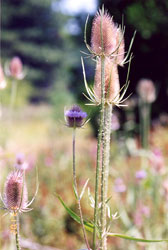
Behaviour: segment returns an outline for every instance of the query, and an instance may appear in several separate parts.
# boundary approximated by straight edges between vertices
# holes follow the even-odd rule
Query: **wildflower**
[[[19,153],[16,155],[16,159],[15,168],[18,170],[27,170],[29,166],[27,162],[25,161],[25,157],[23,153]]]
[[[84,120],[87,116],[87,113],[82,111],[82,110],[79,106],[75,105],[70,109],[65,111],[65,117],[66,125],[69,127],[75,128],[78,127],[78,128],[83,126],[85,124]]]
[[[135,176],[138,181],[146,178],[147,176],[147,174],[145,170],[140,170],[136,172]]]
[[[4,209],[8,210],[10,212],[14,211],[19,212],[27,212],[33,210],[29,207],[35,199],[35,195],[29,203],[28,200],[28,196],[27,187],[24,178],[24,173],[21,171],[15,170],[8,175],[5,185],[4,193],[4,197],[1,196],[1,199],[4,205]],[[36,195],[37,193],[38,187],[36,190]]]
[[[116,179],[114,184],[115,184],[114,188],[116,192],[121,193],[125,192],[126,190],[126,186],[123,181],[122,178],[118,178]]]
[[[10,62],[8,72],[9,70],[9,75],[10,75],[15,78],[21,80],[19,79],[23,79],[24,76],[23,71],[23,65],[21,59],[18,57],[14,57]]]
[[[12,171],[7,178],[5,185],[4,199],[5,207],[9,210],[17,210],[22,211],[26,208],[28,201],[28,197],[26,184],[24,182],[23,177],[23,173],[22,173],[19,171]]]
[[[165,164],[163,155],[161,151],[160,150],[156,148],[156,149],[153,150],[152,153],[150,160],[151,165],[153,169],[156,173],[160,173],[161,174],[165,173]]]
[[[138,82],[138,84],[137,91],[139,95],[142,100],[143,101],[145,102],[150,103],[154,102],[156,98],[156,92],[154,84],[150,79],[143,79]]]
[[[150,214],[150,209],[149,207],[142,204],[138,204],[138,206],[135,212],[134,217],[134,222],[137,227],[141,227],[143,223],[144,218],[149,218]]]
[[[110,56],[117,46],[117,28],[109,14],[107,12],[103,13],[101,12],[103,11],[98,11],[93,21],[91,39],[91,48],[94,53],[98,55],[100,55],[104,53],[106,56]],[[102,26],[102,33],[101,30],[101,24]]]
[[[106,101],[111,102],[116,98],[119,93],[120,89],[119,78],[118,72],[117,65],[112,62],[109,58],[105,58],[105,97]],[[97,63],[95,76],[94,89],[95,94],[98,100],[99,103],[101,99],[101,61],[99,60],[98,59]]]
[[[1,64],[0,66],[0,89],[4,89],[5,88],[7,84],[5,80],[4,74]]]

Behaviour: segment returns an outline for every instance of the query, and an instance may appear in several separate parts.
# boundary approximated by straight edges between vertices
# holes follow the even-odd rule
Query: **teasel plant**
[[[87,237],[86,231],[84,223],[83,215],[81,205],[81,200],[82,198],[88,183],[89,179],[86,182],[80,194],[79,194],[77,182],[76,167],[76,130],[77,128],[81,128],[90,120],[86,120],[87,114],[86,112],[82,111],[82,109],[77,105],[73,105],[70,109],[66,110],[65,110],[64,114],[66,126],[73,129],[72,136],[72,146],[73,166],[73,187],[76,199],[78,204],[78,208],[80,217],[80,222],[82,226],[82,229],[85,242],[88,250],[91,250]]]
[[[124,106],[123,102],[129,97],[123,98],[127,90],[129,83],[128,79],[129,75],[131,59],[132,59],[131,49],[135,35],[135,32],[134,34],[127,54],[125,54],[124,47],[124,36],[125,28],[117,25],[113,22],[112,17],[103,8],[96,15],[93,21],[91,37],[91,46],[88,45],[86,39],[86,33],[87,19],[85,29],[85,43],[90,53],[87,56],[93,57],[96,62],[96,68],[94,84],[93,88],[89,87],[86,78],[83,59],[82,62],[84,80],[87,93],[86,97],[91,103],[88,105],[100,105],[100,124],[98,136],[97,155],[96,177],[95,190],[94,226],[93,239],[93,249],[97,249],[96,243],[97,233],[97,228],[100,228],[100,245],[99,249],[106,250],[107,248],[107,235],[109,228],[107,228],[108,188],[109,165],[110,153],[110,140],[112,111],[114,106]],[[129,61],[127,77],[125,85],[120,89],[118,70],[118,65],[122,66]],[[99,178],[101,174],[101,183],[99,183]],[[100,213],[99,212],[99,203],[101,204]],[[100,190],[101,190],[99,195],[99,186],[101,186]]]
[[[140,128],[141,144],[142,148],[147,150],[149,147],[149,133],[150,129],[151,113],[151,108],[152,104],[156,99],[156,89],[154,84],[152,80],[148,79],[141,79],[138,83],[137,88],[137,92],[139,96],[139,110],[140,124]]]
[[[108,184],[109,170],[110,148],[111,119],[114,106],[120,107],[125,106],[124,102],[130,97],[125,95],[129,85],[129,77],[131,61],[133,57],[131,50],[136,32],[134,32],[127,54],[125,52],[124,37],[125,27],[116,25],[109,14],[103,8],[98,11],[93,21],[91,39],[91,46],[87,43],[86,34],[88,19],[86,20],[84,36],[84,41],[89,52],[90,53],[83,52],[86,58],[92,58],[96,64],[94,83],[93,87],[90,87],[87,82],[83,58],[81,58],[85,88],[87,93],[83,95],[90,101],[87,105],[94,105],[100,107],[100,120],[97,144],[97,153],[95,185],[95,194],[93,198],[88,187],[88,193],[90,204],[94,209],[94,216],[93,221],[84,220],[80,202],[87,186],[88,181],[84,184],[81,194],[79,195],[76,178],[75,147],[76,129],[81,127],[86,123],[82,120],[86,118],[79,107],[75,106],[68,110],[64,113],[67,126],[73,128],[73,138],[72,142],[73,152],[73,183],[75,195],[78,202],[79,216],[67,206],[60,196],[56,195],[70,216],[76,221],[82,225],[85,242],[88,250],[107,250],[107,237],[117,237],[128,240],[132,240],[138,242],[150,243],[168,241],[167,239],[156,240],[139,238],[118,233],[111,232],[111,225],[114,219],[118,219],[118,213],[113,214],[111,209],[108,203],[110,199],[108,196]],[[128,62],[128,69],[125,83],[120,89],[118,70],[118,66],[123,66]],[[93,238],[91,248],[86,235],[86,230],[93,233]]]
[[[26,71],[21,60],[18,56],[16,56],[12,58],[10,62],[6,62],[5,67],[5,72],[7,76],[11,78],[12,83],[11,88],[10,105],[10,115],[12,118],[13,113],[13,109],[15,105],[16,97],[17,99],[18,85],[18,81],[19,81],[23,80],[26,75]]]
[[[2,207],[0,207],[2,209],[6,211],[6,212],[3,216],[10,214],[11,222],[10,228],[10,232],[15,235],[15,239],[16,247],[17,250],[21,250],[20,241],[20,232],[19,234],[20,228],[19,217],[21,213],[28,212],[32,210],[34,208],[30,208],[31,205],[34,201],[38,192],[39,185],[38,180],[38,176],[36,172],[36,190],[34,195],[31,201],[29,203],[28,198],[28,194],[27,187],[25,179],[25,170],[22,169],[18,170],[16,168],[11,172],[9,174],[6,180],[4,190],[4,192],[3,197],[1,193],[0,192],[0,196],[2,203]]]

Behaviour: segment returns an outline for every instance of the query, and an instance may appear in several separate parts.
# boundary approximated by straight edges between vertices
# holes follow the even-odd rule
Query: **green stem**
[[[104,81],[104,72],[103,74],[104,68],[104,59],[103,57],[101,62],[102,70],[102,77],[101,98],[102,96],[101,101],[100,120],[100,124],[98,136],[97,151],[97,155],[96,172],[95,190],[95,200],[94,217],[94,223],[93,240],[93,250],[96,250],[96,229],[98,217],[98,213],[99,195],[99,181],[100,173],[101,155],[101,145],[103,129],[104,113],[104,109],[105,103],[104,105],[105,100]]]
[[[15,238],[16,240],[16,248],[17,250],[21,250],[19,236],[19,216],[17,213],[17,225]]]
[[[76,130],[74,127],[73,132],[73,181],[76,197],[77,195],[77,200],[79,212],[81,224],[85,242],[88,250],[91,250],[88,242],[85,228],[84,223],[82,211],[81,207],[80,198],[79,193],[78,195],[78,190],[76,176],[76,159],[75,154],[76,156],[75,152],[76,152],[75,148],[76,136]]]
[[[12,83],[11,93],[10,102],[10,108],[11,116],[12,118],[13,110],[14,106],[17,95],[17,81],[13,80]]]
[[[107,241],[106,232],[107,220],[106,205],[108,190],[108,184],[109,168],[110,148],[110,138],[111,126],[112,108],[112,104],[106,104],[105,107],[104,120],[104,124],[103,143],[102,164],[101,183],[101,205],[102,203],[101,210],[101,236],[103,236],[101,239],[101,248],[99,249],[106,250],[107,248]]]
[[[140,123],[141,129],[140,134],[141,132],[141,138],[142,146],[144,149],[148,149],[149,143],[149,138],[150,122],[150,118],[151,108],[150,103],[144,102],[146,103],[142,102],[140,104]]]

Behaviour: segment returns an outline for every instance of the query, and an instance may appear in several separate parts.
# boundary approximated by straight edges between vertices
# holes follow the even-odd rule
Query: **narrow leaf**
[[[115,237],[123,238],[123,239],[136,241],[137,242],[142,242],[151,243],[164,242],[168,242],[168,239],[150,240],[148,239],[138,238],[126,235],[114,233],[108,233],[108,236]]]
[[[73,189],[75,196],[76,200],[78,200],[78,194],[74,184],[73,185]]]
[[[88,183],[89,179],[88,178],[84,185],[79,198],[81,201],[82,198]]]
[[[73,211],[68,207],[66,205],[62,199],[58,194],[57,196],[63,206],[71,217],[77,222],[81,224],[80,217]],[[84,220],[84,225],[87,231],[92,232],[93,232],[94,226],[92,223],[85,221]]]

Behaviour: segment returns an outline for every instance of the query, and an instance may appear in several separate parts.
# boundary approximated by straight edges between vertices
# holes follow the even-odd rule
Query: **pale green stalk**
[[[13,80],[12,83],[11,91],[10,104],[10,115],[12,120],[13,114],[13,110],[15,103],[17,95],[17,83],[18,85],[17,80]]]
[[[17,81],[13,80],[12,83],[11,95],[10,104],[11,110],[14,106],[17,94]]]
[[[15,237],[16,243],[16,248],[17,250],[21,250],[20,244],[19,233],[19,216],[17,213],[17,218],[16,216],[17,222],[16,233]]]
[[[93,241],[93,250],[96,250],[96,229],[98,218],[98,214],[99,196],[99,181],[100,173],[101,155],[101,145],[103,129],[104,114],[105,98],[105,93],[104,88],[105,90],[104,70],[105,72],[104,65],[104,57],[102,57],[101,64],[101,76],[102,80],[101,95],[101,102],[100,119],[100,124],[98,136],[97,151],[97,157],[96,170],[96,174],[95,191],[95,200],[94,217],[94,224]]]
[[[107,250],[107,239],[106,232],[107,220],[106,205],[108,189],[108,184],[109,168],[110,148],[110,138],[111,126],[112,108],[112,104],[107,104],[105,105],[104,122],[103,141],[103,145],[102,162],[101,184],[101,204],[102,202],[101,211],[101,236],[103,236],[101,239],[101,245],[100,249],[105,250]]]
[[[100,124],[98,137],[97,152],[97,158],[96,173],[95,192],[95,199],[94,218],[94,223],[93,242],[93,250],[96,250],[96,228],[98,220],[98,214],[99,196],[99,179],[100,173],[101,155],[101,143],[103,134],[104,118],[105,100],[105,57],[103,53],[101,56],[101,101],[100,120]],[[102,20],[104,13],[104,8],[102,8],[101,25],[101,42],[102,52],[104,49],[103,41],[102,24]],[[101,220],[101,229],[100,233],[101,235],[101,239],[103,236],[103,224]],[[102,214],[102,209],[103,209],[101,205],[101,216]],[[103,189],[102,185],[101,187],[101,191]]]
[[[140,102],[140,106],[139,104],[140,112],[140,126],[141,130],[140,128],[141,140],[142,146],[144,149],[148,149],[149,143],[149,138],[150,122],[151,105],[152,104],[145,102],[145,103],[141,101]]]
[[[73,181],[75,193],[77,200],[79,212],[81,224],[85,242],[88,250],[91,250],[88,242],[85,228],[84,223],[82,211],[81,207],[80,198],[79,193],[78,195],[78,190],[76,176],[76,159],[75,154],[76,156],[75,152],[76,152],[75,148],[76,136],[76,130],[74,127],[73,132]]]

